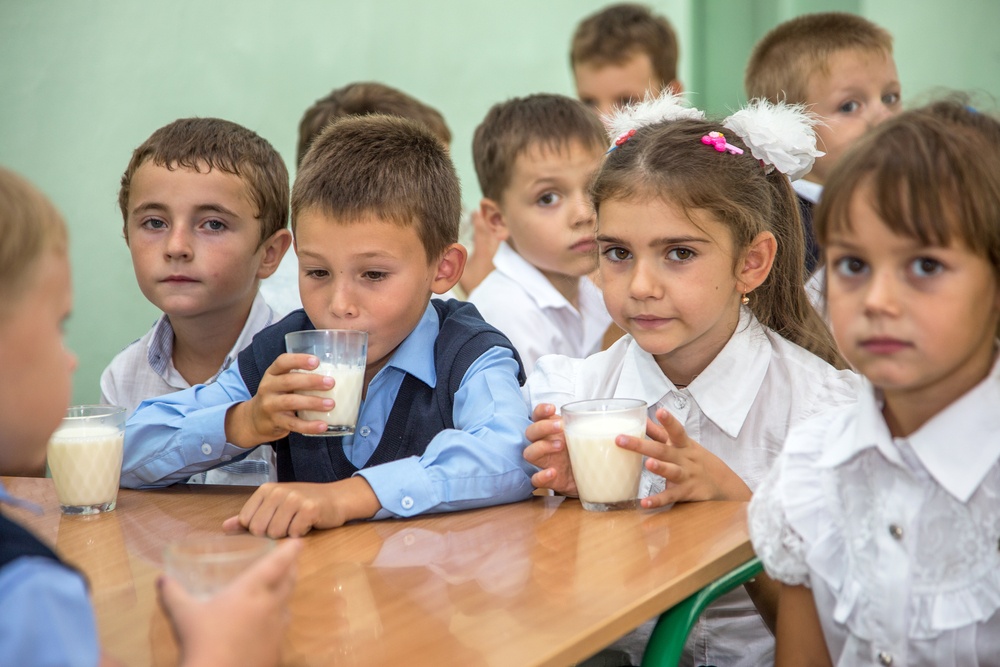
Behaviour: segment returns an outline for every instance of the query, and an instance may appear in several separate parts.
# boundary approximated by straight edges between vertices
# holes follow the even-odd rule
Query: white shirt
[[[822,195],[823,185],[803,179],[799,179],[791,182],[793,190],[800,196],[815,205],[818,204]]]
[[[260,283],[260,291],[264,299],[274,312],[274,320],[278,321],[294,310],[302,308],[298,280],[299,266],[297,256],[293,248],[286,252],[274,273]]]
[[[812,589],[827,645],[835,665],[911,665],[948,667],[1000,664],[1000,410],[1000,363],[986,379],[906,438],[892,438],[883,417],[878,393],[866,383],[858,403],[828,413],[790,432],[786,448],[750,506],[751,539],[769,574],[790,585],[807,585]]]
[[[658,407],[664,407],[683,424],[689,436],[720,458],[754,490],[780,452],[788,429],[833,406],[849,404],[856,400],[858,377],[850,371],[838,371],[816,356],[760,325],[748,308],[743,308],[735,333],[709,366],[684,389],[678,389],[663,373],[652,356],[639,347],[631,336],[625,336],[605,351],[580,361],[559,357],[544,357],[523,389],[531,407],[543,402],[559,406],[572,400],[608,397],[636,398],[648,402],[650,418]],[[763,665],[773,663],[773,639],[742,586],[711,605],[697,622],[688,640],[682,665]],[[633,660],[640,660],[652,625],[647,624],[615,646],[626,648]],[[644,470],[640,496],[655,494],[664,488],[665,480]]]
[[[143,337],[129,345],[113,359],[103,372],[100,381],[102,403],[123,406],[130,416],[144,400],[186,389],[191,386],[176,369],[172,361],[173,331],[167,316],[163,314]],[[190,477],[189,483],[223,484],[256,486],[268,481],[277,481],[275,456],[272,447],[258,447],[243,459]],[[251,341],[254,335],[275,321],[274,313],[259,291],[253,303],[245,325],[218,372],[204,384],[211,383],[236,360],[238,355]]]
[[[469,296],[468,301],[476,305],[485,320],[508,337],[520,355],[526,373],[530,374],[538,358],[547,354],[559,354],[581,359],[600,350],[604,335],[611,322],[600,291],[588,278],[581,278],[579,284],[579,309],[573,306],[548,280],[539,270],[524,259],[505,242],[499,245],[494,261],[495,268]]]

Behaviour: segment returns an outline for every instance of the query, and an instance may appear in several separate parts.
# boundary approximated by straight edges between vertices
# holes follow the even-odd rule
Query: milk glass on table
[[[113,510],[116,504],[122,461],[126,412],[123,407],[107,405],[83,405],[70,407],[60,425],[50,438],[47,453],[47,463],[53,479],[62,512],[66,514],[95,514]]]
[[[303,435],[338,436],[354,434],[363,387],[367,352],[367,332],[350,330],[310,330],[287,333],[285,338],[287,352],[311,354],[319,359],[319,367],[307,372],[328,376],[334,378],[334,387],[324,391],[303,391],[302,394],[334,399],[335,405],[330,411],[299,410],[297,415],[301,419],[311,421],[324,421],[328,426],[325,434],[307,434]]]
[[[566,403],[561,409],[568,452],[581,503],[586,510],[604,511],[636,507],[643,458],[641,454],[618,447],[614,441],[620,434],[643,438],[646,428],[646,402],[635,399],[597,399]]]
[[[165,572],[179,583],[196,598],[206,600],[220,591],[274,547],[274,540],[240,533],[239,535],[218,535],[189,537],[172,542],[165,548],[163,556]]]

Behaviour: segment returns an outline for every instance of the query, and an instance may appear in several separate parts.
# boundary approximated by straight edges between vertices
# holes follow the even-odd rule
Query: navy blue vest
[[[519,355],[505,336],[484,321],[475,306],[462,301],[431,299],[440,320],[440,329],[435,342],[434,352],[437,386],[432,388],[412,375],[405,375],[378,446],[363,467],[367,468],[391,461],[422,454],[433,437],[445,429],[453,428],[453,399],[467,370],[484,353],[495,346],[511,350],[519,366],[518,381],[523,384],[525,377]],[[340,437],[316,437],[292,433],[287,437],[271,443],[276,448],[278,481],[329,482],[348,478],[359,470],[344,455]],[[315,328],[303,310],[297,310],[255,336],[251,344],[240,353],[238,362],[241,375],[251,395],[255,395],[262,376],[278,356],[286,351],[284,337],[286,333]]]
[[[46,557],[61,563],[60,559],[52,550],[26,529],[0,514],[0,569],[18,558],[28,556]]]

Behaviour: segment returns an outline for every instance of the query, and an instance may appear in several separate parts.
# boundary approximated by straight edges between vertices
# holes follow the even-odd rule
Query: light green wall
[[[0,0],[0,163],[24,174],[51,196],[70,222],[76,304],[67,339],[80,358],[74,401],[96,401],[99,372],[118,350],[143,333],[157,315],[136,288],[116,206],[117,183],[133,148],[159,126],[183,116],[219,116],[244,124],[269,139],[288,161],[293,163],[297,121],[306,107],[333,88],[358,80],[377,80],[401,88],[441,110],[454,132],[453,152],[469,205],[479,199],[469,148],[473,130],[491,104],[511,96],[546,91],[573,94],[567,58],[570,35],[578,20],[606,3],[602,0],[409,1],[401,0],[232,0],[155,2],[134,0]],[[1000,18],[1000,3],[984,0],[952,0],[947,3],[895,0],[665,0],[648,4],[672,18],[681,39],[681,76],[699,106],[721,112],[741,101],[742,68],[752,43],[772,25],[801,12],[827,8],[860,11],[894,32],[905,97],[933,86],[976,87],[1000,95],[1000,48],[994,34]]]

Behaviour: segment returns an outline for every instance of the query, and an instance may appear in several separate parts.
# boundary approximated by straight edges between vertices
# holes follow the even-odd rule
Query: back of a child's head
[[[826,243],[834,233],[849,233],[852,228],[850,209],[856,195],[864,189],[872,209],[894,234],[914,239],[924,246],[945,246],[957,240],[973,252],[986,258],[1000,277],[1000,121],[991,115],[973,110],[962,99],[954,98],[935,102],[906,112],[880,125],[860,141],[843,159],[831,175],[815,218],[817,235],[821,243]]]
[[[473,158],[480,187],[484,196],[499,202],[511,180],[516,159],[529,150],[543,149],[557,152],[566,150],[575,143],[598,151],[607,144],[607,134],[599,119],[581,102],[561,95],[549,94],[536,94],[527,97],[515,98],[494,105],[477,128],[473,140]]]
[[[703,211],[730,231],[734,252],[732,274],[737,273],[739,259],[759,234],[770,231],[777,241],[777,253],[768,278],[752,293],[750,308],[761,323],[834,365],[843,364],[828,330],[810,304],[803,289],[804,239],[798,207],[788,176],[773,168],[763,166],[740,137],[717,122],[688,117],[654,123],[637,128],[634,134],[606,157],[592,184],[592,194],[600,228],[600,206],[607,201],[662,201],[683,211]],[[721,153],[701,140],[712,132],[721,132],[732,147],[742,150],[743,154]]]
[[[654,72],[665,86],[677,78],[678,42],[674,29],[665,17],[653,13],[648,7],[639,4],[625,3],[609,6],[585,18],[577,27],[572,39],[570,58],[572,67],[582,64],[601,66],[610,65],[620,65],[637,54],[648,54]]]
[[[284,161],[271,144],[254,132],[233,122],[214,118],[188,118],[177,120],[157,130],[135,150],[121,180],[118,202],[127,227],[129,198],[132,179],[137,170],[147,162],[172,170],[182,168],[198,171],[217,170],[238,176],[246,186],[248,198],[256,206],[256,215],[261,227],[260,238],[261,243],[288,224],[289,194],[289,176]]]
[[[446,146],[450,146],[452,135],[441,113],[404,92],[381,83],[373,82],[355,82],[334,90],[326,96],[316,101],[305,113],[300,123],[296,165],[300,166],[305,155],[315,138],[332,122],[343,117],[379,114],[402,117],[424,124]]]
[[[32,281],[36,279],[41,259],[49,252],[67,252],[67,231],[62,217],[51,202],[29,182],[13,172],[0,166],[0,322],[4,321]]]
[[[316,211],[335,220],[340,224],[352,224],[373,218],[405,227],[411,226],[416,229],[429,261],[439,258],[450,244],[457,242],[461,208],[461,198],[458,177],[446,147],[424,124],[394,116],[374,114],[346,117],[328,126],[313,143],[302,162],[293,187],[291,204],[293,233],[299,217],[304,211]]]
[[[754,47],[747,65],[744,82],[747,98],[763,98],[775,102],[784,100],[790,103],[812,103],[816,101],[807,99],[809,80],[815,73],[826,74],[829,70],[829,60],[834,53],[849,50],[892,56],[892,37],[889,32],[861,16],[846,13],[831,12],[802,15],[780,24],[767,33]]]

